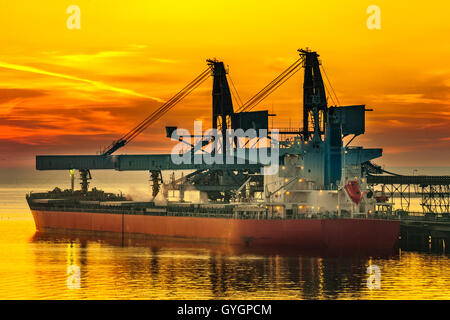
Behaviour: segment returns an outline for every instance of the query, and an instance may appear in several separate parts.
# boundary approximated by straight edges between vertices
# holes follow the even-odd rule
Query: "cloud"
[[[0,67],[3,68],[20,71],[39,74],[65,79],[73,81],[81,82],[89,84],[101,90],[106,90],[116,92],[124,95],[135,96],[137,97],[151,99],[159,102],[164,101],[156,97],[153,97],[138,93],[132,90],[111,86],[101,82],[64,74],[52,72],[32,67],[22,65],[12,64],[0,61]]]
[[[172,86],[180,81],[179,76],[162,72],[157,72],[137,73],[135,72],[131,74],[109,74],[101,75],[102,78],[108,81],[117,82],[138,83],[142,83],[167,86],[168,85]],[[179,89],[178,87],[173,90]],[[180,86],[182,85],[180,82]]]
[[[110,58],[128,56],[135,54],[133,52],[121,51],[102,51],[97,53],[89,54],[84,54],[62,55],[58,55],[54,56],[54,58],[71,62],[83,62],[101,59],[104,58]]]
[[[21,88],[0,88],[0,104],[3,103],[13,100],[23,98],[21,99],[33,98],[46,95],[46,91],[42,90],[25,89]]]
[[[178,63],[178,60],[171,59],[167,59],[151,57],[150,59],[149,57],[150,60],[161,63],[170,63],[168,64]]]
[[[152,57],[141,51],[146,48],[146,46],[140,45],[133,45],[123,50],[119,50],[101,51],[93,53],[62,54],[61,52],[55,51],[51,51],[41,52],[41,53],[54,61],[58,64],[68,65],[88,63],[93,63],[110,62],[112,59],[126,57],[133,57],[132,59],[128,59],[128,62],[134,62],[136,59],[141,60],[143,59],[147,61],[156,62],[162,64],[171,64],[178,63],[179,60],[157,57]],[[127,62],[124,60],[120,62]]]
[[[437,99],[426,98],[423,94],[416,94],[405,93],[401,94],[388,94],[378,97],[374,98],[373,101],[387,103],[405,104],[422,103],[428,104],[433,103],[441,103],[441,100]]]

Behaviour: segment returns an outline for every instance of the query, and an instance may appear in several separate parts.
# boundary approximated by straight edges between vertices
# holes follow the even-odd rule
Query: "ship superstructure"
[[[320,64],[317,53],[306,50],[299,50],[301,59],[297,64],[304,67],[303,102],[303,129],[285,131],[281,130],[278,134],[287,138],[278,141],[279,153],[279,170],[272,174],[258,174],[258,170],[248,171],[231,169],[222,171],[218,178],[215,171],[199,170],[181,179],[168,181],[164,186],[165,196],[173,201],[188,201],[193,198],[197,199],[222,200],[245,204],[253,203],[262,204],[270,211],[281,215],[302,213],[309,214],[324,212],[367,214],[375,212],[375,200],[371,199],[365,178],[362,164],[381,156],[383,149],[365,149],[361,147],[343,146],[343,138],[351,135],[351,139],[365,133],[365,112],[369,110],[363,105],[328,107],[324,84],[320,70]],[[239,112],[234,113],[231,96],[224,69],[220,64],[214,65],[213,108],[213,126],[220,129],[224,136],[227,129],[227,117],[232,118],[228,125],[233,129],[268,129],[268,111],[247,112],[255,106],[254,101],[261,101],[261,95],[241,107]],[[295,72],[295,64],[285,71],[288,76]],[[277,84],[284,79],[275,79]],[[261,90],[270,93],[270,88]],[[239,181],[233,184],[230,180]]]

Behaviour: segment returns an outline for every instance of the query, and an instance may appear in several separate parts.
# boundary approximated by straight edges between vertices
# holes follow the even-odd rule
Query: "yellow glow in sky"
[[[3,3],[0,13],[0,104],[0,151],[11,155],[17,163],[32,164],[34,155],[40,153],[93,153],[128,131],[195,77],[206,65],[206,58],[216,58],[224,61],[243,101],[247,100],[298,58],[296,49],[308,47],[318,52],[342,105],[365,104],[376,111],[367,114],[366,134],[356,139],[355,143],[384,149],[383,163],[389,165],[446,165],[450,156],[450,113],[449,92],[450,80],[449,3],[445,1],[413,1],[402,3],[394,1],[320,1],[137,1],[87,0],[55,1],[11,1]],[[209,80],[128,147],[127,152],[168,152],[168,142],[163,140],[165,125],[175,125],[191,128],[195,118],[210,122],[211,106],[211,82]],[[302,76],[300,72],[257,108],[276,112],[274,126],[283,127],[299,125],[301,121]],[[380,8],[381,30],[367,29],[367,7],[374,4]],[[80,29],[69,29],[67,7],[77,5],[80,9]],[[9,165],[0,161],[0,166]]]

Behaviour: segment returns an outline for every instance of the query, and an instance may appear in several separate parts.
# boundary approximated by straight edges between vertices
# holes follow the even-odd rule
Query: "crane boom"
[[[131,141],[138,135],[159,119],[172,108],[191,92],[200,85],[208,78],[210,74],[211,66],[204,70],[204,71],[181,90],[175,95],[167,101],[150,115],[142,121],[140,123],[127,133],[103,150],[102,155],[111,155],[111,154]]]

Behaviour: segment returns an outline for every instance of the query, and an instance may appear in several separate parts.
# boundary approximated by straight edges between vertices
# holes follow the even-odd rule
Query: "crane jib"
[[[196,88],[200,85],[208,78],[210,74],[211,66],[207,66],[209,67],[205,70],[175,95],[167,101],[150,115],[136,126],[130,131],[119,139],[106,148],[102,153],[104,155],[110,155],[120,148],[124,146],[131,141],[138,135],[146,129],[153,123],[163,116],[166,113]]]

